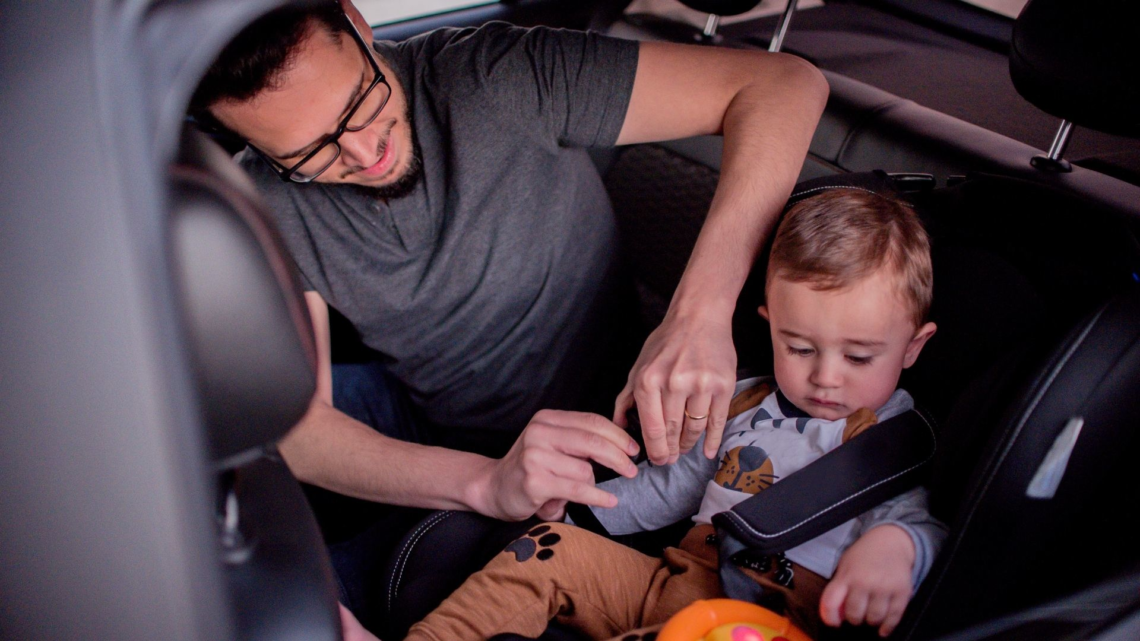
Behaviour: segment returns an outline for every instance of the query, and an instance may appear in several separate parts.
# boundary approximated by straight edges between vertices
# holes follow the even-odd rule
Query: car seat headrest
[[[177,284],[213,460],[222,469],[240,465],[280,439],[306,412],[315,388],[316,354],[311,323],[299,284],[275,230],[263,210],[252,182],[218,145],[199,132],[189,129],[184,132],[179,157],[172,167],[170,241]]]
[[[719,16],[730,16],[744,13],[756,7],[760,2],[760,0],[679,0],[685,5],[695,10],[705,13],[713,14]]]
[[[1136,53],[1135,36],[1140,7],[1134,0],[1088,0],[1081,2],[1066,0],[1030,0],[1014,24],[1010,56],[1010,73],[1017,91],[1030,102],[1051,115],[1110,134],[1140,137],[1140,112],[1135,108],[1140,98],[1140,57]]]

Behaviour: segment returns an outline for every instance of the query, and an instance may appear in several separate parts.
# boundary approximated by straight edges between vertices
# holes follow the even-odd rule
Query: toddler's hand
[[[862,535],[841,557],[835,574],[822,593],[820,605],[820,615],[823,623],[837,628],[844,620],[854,625],[866,624],[879,627],[880,636],[887,637],[900,621],[911,594],[911,582],[915,551],[913,542],[906,530],[894,525],[883,525],[872,529]]]

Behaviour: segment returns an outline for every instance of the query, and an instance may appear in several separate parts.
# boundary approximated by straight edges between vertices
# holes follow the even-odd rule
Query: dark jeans
[[[384,569],[394,549],[408,531],[428,514],[429,510],[390,506],[348,497],[312,486],[306,486],[305,490],[322,530],[336,576],[342,601],[368,629],[379,629],[385,609]],[[333,364],[333,402],[337,409],[392,438],[426,444],[433,443],[423,421],[418,419],[404,389],[379,362]]]

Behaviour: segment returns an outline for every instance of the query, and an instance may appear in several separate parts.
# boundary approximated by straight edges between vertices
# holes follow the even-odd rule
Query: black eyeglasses
[[[349,23],[349,30],[375,75],[369,86],[351,108],[333,133],[326,137],[319,145],[291,167],[286,168],[263,151],[248,143],[249,147],[273,168],[283,181],[305,183],[311,182],[329,168],[337,159],[342,151],[338,139],[346,132],[358,132],[371,125],[384,108],[391,95],[391,88],[379,67],[371,50],[349,18],[345,16]]]

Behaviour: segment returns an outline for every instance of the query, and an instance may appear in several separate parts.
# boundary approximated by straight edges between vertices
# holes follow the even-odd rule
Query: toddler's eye
[[[847,355],[846,357],[849,362],[855,365],[868,365],[872,362],[872,357],[868,356],[861,356]]]
[[[788,346],[787,350],[790,355],[805,357],[814,354],[814,349],[810,348],[799,348]]]

